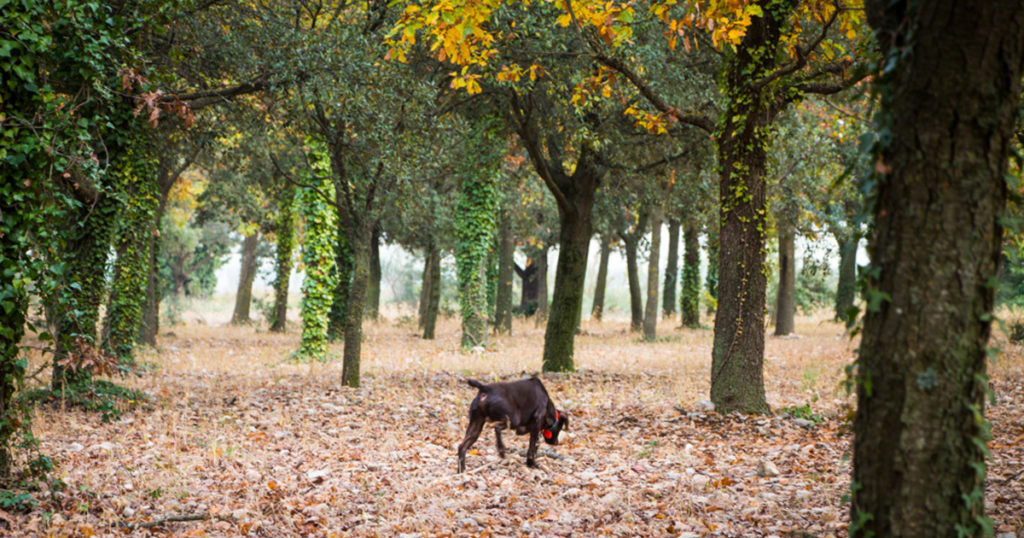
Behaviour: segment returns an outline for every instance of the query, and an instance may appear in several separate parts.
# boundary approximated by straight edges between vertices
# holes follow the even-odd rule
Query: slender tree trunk
[[[535,319],[535,326],[538,327],[548,319],[549,308],[547,279],[548,269],[548,255],[549,247],[543,244],[537,258],[536,263],[537,270],[534,275],[537,285],[537,307]]]
[[[431,273],[431,251],[433,247],[433,242],[431,239],[430,244],[424,251],[424,263],[421,281],[421,291],[418,304],[418,328],[423,329],[425,326],[426,315],[431,289],[432,280]]]
[[[353,265],[352,280],[348,303],[349,309],[345,322],[344,344],[342,372],[342,386],[353,387],[360,387],[360,371],[363,311],[367,303],[367,294],[370,281],[372,241],[372,228],[366,223],[357,224],[357,235],[348,237],[353,247]]]
[[[776,300],[775,336],[781,336],[788,335],[794,332],[795,300],[795,235],[791,229],[783,229],[780,224],[779,237],[779,281]]]
[[[851,313],[854,303],[856,291],[856,274],[857,266],[856,257],[858,242],[854,234],[847,235],[836,233],[835,237],[839,246],[839,258],[838,281],[835,306],[835,321],[845,321],[848,327],[852,325],[854,317]]]
[[[850,533],[854,536],[982,536],[991,522],[984,519],[986,441],[990,436],[984,414],[991,319],[1007,198],[1006,172],[1024,71],[1024,11],[1017,0],[966,3],[943,0],[897,3],[869,0],[868,18],[887,54],[886,70],[877,81],[881,105],[876,122],[890,129],[883,146],[876,147],[874,225],[870,239],[871,263],[865,298],[868,305],[857,367],[857,411],[854,423],[853,496]]]
[[[643,324],[643,302],[638,270],[637,254],[639,239],[636,237],[632,237],[623,233],[622,238],[626,256],[627,268],[627,276],[630,299],[631,320],[630,329],[633,332],[641,332]]]
[[[288,291],[293,262],[295,216],[294,211],[294,201],[295,191],[293,187],[283,196],[283,200],[276,225],[276,276],[274,284],[275,295],[273,320],[269,329],[274,332],[285,332],[287,323]]]
[[[441,292],[441,270],[440,266],[441,258],[441,251],[432,240],[428,249],[427,270],[430,279],[428,287],[427,305],[424,312],[423,339],[434,339],[436,323],[439,308]]]
[[[515,245],[512,235],[511,216],[508,211],[503,211],[498,232],[498,280],[496,294],[495,329],[497,333],[510,334],[512,329],[512,292],[514,273],[514,251]]]
[[[699,306],[701,286],[700,279],[700,248],[698,235],[699,231],[696,223],[689,219],[685,222],[684,235],[684,262],[681,271],[681,295],[680,304],[681,326],[688,328],[700,328],[700,315]]]
[[[257,267],[257,249],[259,242],[259,232],[255,231],[244,237],[241,250],[241,268],[234,310],[231,321],[232,324],[246,324],[251,323],[250,312],[252,297],[252,289]]]
[[[709,295],[714,301],[709,301],[706,310],[707,314],[713,314],[717,310],[718,288],[718,269],[720,262],[720,250],[719,235],[717,232],[713,234],[709,233],[707,246],[708,256],[707,273],[705,277],[705,285]]]
[[[339,213],[337,213],[334,252],[334,288],[332,294],[332,300],[328,315],[327,335],[332,342],[344,338],[345,329],[347,325],[347,316],[350,309],[349,302],[354,268],[353,251],[347,230]],[[344,195],[342,191],[340,182],[335,181],[335,187],[336,197]]]
[[[593,299],[591,318],[597,321],[601,321],[603,317],[606,285],[611,247],[610,242],[611,237],[610,234],[601,234],[600,258]]]
[[[663,210],[660,204],[652,203],[648,210],[650,216],[651,236],[648,270],[646,301],[643,323],[644,340],[653,342],[657,337],[656,333],[658,312],[659,286],[659,273],[661,234],[661,229],[663,217]]]
[[[680,224],[678,220],[673,218],[669,220],[669,239],[666,270],[665,273],[663,299],[663,312],[666,318],[675,315],[676,303],[676,287],[677,289],[676,277],[678,270]]]
[[[381,233],[379,225],[374,227],[370,244],[369,273],[368,302],[367,307],[368,311],[367,315],[370,319],[377,320],[379,316],[382,278],[380,252],[380,237]]]

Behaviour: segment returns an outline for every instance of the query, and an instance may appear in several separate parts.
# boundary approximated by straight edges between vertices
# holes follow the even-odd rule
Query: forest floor
[[[774,416],[722,416],[700,410],[709,388],[710,330],[680,330],[672,319],[660,323],[661,341],[643,344],[624,322],[585,323],[576,343],[576,375],[542,375],[551,397],[572,415],[571,430],[558,447],[543,446],[539,470],[523,465],[526,437],[506,436],[510,454],[498,460],[491,431],[485,431],[467,458],[467,472],[456,475],[456,448],[466,428],[468,404],[476,393],[464,379],[512,379],[539,371],[544,332],[528,320],[517,320],[512,337],[494,337],[486,350],[460,352],[458,320],[442,321],[435,341],[421,340],[410,318],[366,324],[361,389],[340,389],[340,344],[332,348],[336,361],[298,365],[285,360],[298,344],[297,328],[281,336],[258,328],[194,322],[163,329],[157,348],[140,353],[140,361],[152,370],[121,381],[148,394],[149,400],[112,423],[102,423],[99,415],[48,406],[36,411],[35,431],[67,489],[38,495],[42,503],[28,514],[0,513],[0,531],[14,535],[337,536],[593,536],[828,536],[845,534],[849,519],[844,498],[850,487],[851,434],[846,419],[850,402],[842,384],[855,347],[841,327],[820,317],[798,318],[797,337],[766,338],[765,383]],[[993,424],[986,504],[998,534],[1024,532],[1024,348],[1005,343],[990,372],[996,398],[987,415]]]

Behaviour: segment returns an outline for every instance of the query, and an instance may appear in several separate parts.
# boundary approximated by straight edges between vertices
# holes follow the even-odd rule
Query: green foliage
[[[147,401],[147,396],[139,390],[127,388],[106,380],[95,379],[87,382],[71,384],[55,389],[48,388],[29,390],[18,398],[33,404],[41,404],[45,403],[64,406],[76,407],[89,412],[100,412],[103,423],[119,419],[124,411],[135,407]]]
[[[699,266],[694,266],[683,263],[681,270],[681,282],[680,311],[686,323],[689,314],[699,312],[700,292],[701,294],[700,271]],[[690,320],[697,322],[692,325],[699,325],[699,320]]]
[[[808,256],[804,258],[801,268],[796,277],[795,304],[805,313],[809,313],[819,308],[830,307],[833,303],[835,295],[835,287],[830,278],[830,270],[827,259],[817,260]]]
[[[811,421],[816,424],[820,424],[826,420],[824,416],[812,412],[809,403],[801,406],[793,406],[780,409],[779,412],[783,414],[787,414],[793,417]]]
[[[1008,339],[1013,343],[1018,344],[1024,344],[1024,320],[1017,319],[1010,322],[1008,326],[1007,335]]]
[[[313,359],[323,361],[327,360],[328,326],[328,316],[333,302],[335,254],[337,228],[335,224],[336,215],[333,207],[311,188],[302,188],[298,190],[300,212],[305,222],[302,256],[305,270],[305,277],[302,286],[301,315],[302,323],[302,338],[300,347],[295,354],[295,358],[301,360]],[[310,155],[313,165],[313,176],[306,180],[322,189],[325,183],[320,177],[327,174],[330,168],[323,150],[315,149]]]
[[[158,203],[155,178],[157,162],[147,151],[149,145],[137,139],[136,144],[124,149],[123,153],[117,157],[114,168],[119,188],[115,195],[118,199],[118,222],[115,234],[115,247],[117,258],[114,269],[114,276],[104,328],[103,349],[126,362],[133,362],[134,343],[142,320],[147,278],[149,270],[150,238],[154,232],[155,215]]]

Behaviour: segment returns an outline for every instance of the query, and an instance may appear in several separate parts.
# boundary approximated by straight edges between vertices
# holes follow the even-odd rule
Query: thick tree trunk
[[[1024,11],[1017,0],[966,3],[943,0],[906,4],[872,0],[867,3],[869,19],[890,59],[878,84],[881,106],[877,122],[889,128],[888,145],[876,148],[877,193],[871,239],[872,265],[865,298],[868,305],[857,367],[857,411],[854,425],[853,496],[850,533],[855,536],[918,536],[983,535],[986,442],[989,427],[984,418],[987,354],[993,304],[1007,196],[1006,172],[1024,66]]]
[[[241,266],[238,286],[233,314],[231,320],[231,324],[246,324],[251,323],[250,312],[252,297],[252,289],[257,267],[257,249],[259,242],[259,232],[255,231],[244,237],[241,250]]]
[[[595,180],[594,190],[577,194],[574,205],[574,211],[560,213],[560,240],[553,295],[546,329],[543,371],[574,371],[574,337],[577,330],[582,307],[584,284],[591,231],[591,212],[596,184]]]
[[[339,215],[336,221],[336,231],[334,251],[334,286],[331,305],[328,315],[327,335],[332,342],[344,338],[345,329],[347,325],[347,316],[350,309],[349,303],[354,269],[353,251],[350,242],[347,230],[343,224],[343,220]],[[336,185],[336,195],[341,194],[339,189]]]
[[[673,218],[669,220],[669,239],[666,269],[665,273],[663,297],[662,304],[663,312],[666,318],[674,315],[676,310],[676,291],[677,285],[676,278],[678,270],[680,224],[678,220]]]
[[[511,217],[509,211],[503,211],[498,232],[498,280],[496,293],[495,328],[496,333],[510,334],[512,329],[512,293],[514,273],[514,252],[515,244],[512,236]]]
[[[601,234],[600,257],[594,292],[591,316],[592,320],[601,321],[603,317],[608,268],[611,248],[610,241],[611,237],[610,234]]]
[[[622,234],[621,238],[624,246],[627,265],[627,276],[630,299],[631,322],[630,329],[633,332],[641,332],[643,325],[643,300],[640,285],[637,256],[639,239],[628,234]]]
[[[848,327],[852,325],[854,317],[851,313],[854,303],[856,292],[856,274],[857,266],[856,257],[858,242],[855,234],[847,234],[835,234],[839,249],[838,281],[835,305],[835,321],[845,321]]]
[[[373,235],[368,225],[363,224],[367,229],[357,231],[356,235],[349,238],[353,247],[353,264],[352,279],[348,302],[349,310],[346,316],[345,323],[342,375],[342,386],[353,387],[360,387],[360,371],[362,332],[362,324],[364,309],[367,304],[367,295],[370,279],[372,240]]]
[[[380,317],[381,307],[381,230],[379,224],[374,227],[374,233],[373,237],[370,241],[370,289],[368,290],[367,305],[367,317],[374,321]]]
[[[650,217],[651,237],[647,281],[646,303],[643,322],[644,340],[653,342],[656,338],[656,332],[658,312],[659,286],[659,273],[661,234],[661,229],[663,217],[663,209],[659,204],[653,203],[648,210]]]
[[[680,306],[681,326],[688,328],[700,328],[700,316],[699,307],[701,286],[700,279],[700,249],[697,224],[689,219],[685,222],[684,237],[684,262],[681,271],[681,293]]]
[[[775,336],[783,336],[793,333],[795,325],[794,319],[795,314],[795,233],[790,229],[782,229],[781,224],[778,237],[779,243],[779,280],[776,299],[775,324]]]
[[[436,323],[439,308],[441,292],[441,270],[440,266],[441,258],[441,250],[431,240],[431,245],[428,249],[427,266],[427,271],[429,275],[428,293],[426,307],[424,311],[423,334],[423,339],[434,339]]]
[[[76,214],[75,224],[70,225],[75,231],[67,244],[67,251],[64,257],[70,262],[63,276],[68,280],[63,283],[60,293],[62,297],[58,304],[51,387],[57,391],[64,385],[77,383],[88,379],[88,373],[81,370],[70,370],[61,365],[77,345],[76,339],[81,338],[89,345],[97,346],[97,329],[100,307],[107,290],[107,285],[105,272],[116,220],[117,203],[110,195],[102,195],[98,201],[84,205]]]
[[[287,323],[287,313],[288,291],[293,262],[294,236],[294,189],[290,189],[289,194],[285,196],[276,225],[276,276],[274,284],[275,295],[273,320],[271,322],[270,331],[277,332],[285,332]]]

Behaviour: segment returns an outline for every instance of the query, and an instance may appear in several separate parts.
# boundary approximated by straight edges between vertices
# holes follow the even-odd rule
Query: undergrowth
[[[66,386],[58,390],[47,388],[34,389],[26,392],[22,397],[29,405],[48,404],[57,404],[71,407],[75,407],[91,412],[99,412],[104,423],[118,419],[125,410],[134,407],[147,400],[146,395],[140,391],[124,387],[110,381],[94,379],[90,381]]]

